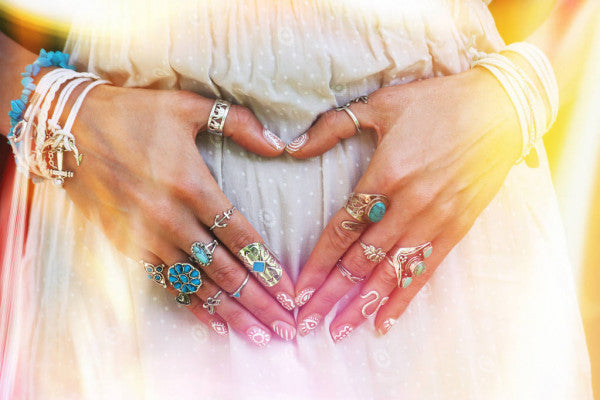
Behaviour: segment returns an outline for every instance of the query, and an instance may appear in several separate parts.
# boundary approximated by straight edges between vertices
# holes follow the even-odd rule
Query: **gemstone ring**
[[[432,255],[433,248],[430,242],[414,247],[402,248],[398,248],[391,257],[386,257],[386,261],[393,267],[396,274],[398,287],[407,288],[412,282],[414,277],[419,276],[426,272],[427,265],[424,260],[425,259]]]
[[[200,242],[194,242],[191,246],[191,259],[199,265],[203,267],[207,267],[212,263],[213,259],[213,253],[219,243],[216,239],[211,242],[207,244]]]
[[[252,271],[265,287],[270,287],[275,285],[279,282],[283,275],[283,270],[281,265],[271,250],[263,243],[252,243],[242,248],[238,253],[238,257],[242,260],[246,267]]]
[[[387,196],[379,194],[352,193],[349,197],[344,207],[345,210],[353,217],[355,221],[343,221],[341,226],[345,229],[350,230],[358,230],[363,226],[370,223],[375,223],[381,221],[385,214],[390,202]]]
[[[188,263],[176,263],[168,268],[168,280],[171,284],[179,293],[175,300],[181,304],[189,305],[191,301],[189,295],[197,292],[202,284],[202,280],[200,272],[196,267]]]

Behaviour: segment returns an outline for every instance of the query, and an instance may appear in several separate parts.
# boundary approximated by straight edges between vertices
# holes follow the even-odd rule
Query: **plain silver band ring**
[[[341,263],[341,259],[337,261],[336,266],[340,272],[343,277],[347,278],[350,282],[355,283],[361,282],[366,278],[364,277],[360,277],[353,274]]]
[[[347,113],[347,114],[352,120],[356,128],[358,134],[359,133],[361,132],[361,128],[360,124],[358,120],[352,111],[346,106],[345,106],[340,109],[344,111]]]
[[[248,283],[250,275],[248,272],[244,280],[241,285],[240,285],[236,291],[230,294],[230,297],[239,298],[241,295],[241,291],[245,286]]]

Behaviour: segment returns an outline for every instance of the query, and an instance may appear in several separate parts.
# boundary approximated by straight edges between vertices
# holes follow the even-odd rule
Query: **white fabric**
[[[0,381],[1,394],[10,398],[81,399],[181,398],[310,399],[591,399],[589,364],[559,217],[543,148],[539,148],[541,168],[515,166],[498,194],[385,338],[376,334],[370,321],[336,346],[324,326],[292,344],[275,341],[260,351],[235,334],[223,339],[196,321],[164,291],[147,280],[139,265],[119,254],[60,191],[46,183],[35,188],[24,260],[12,273],[12,310],[9,319],[3,302],[3,327],[8,332]],[[378,1],[288,0],[145,2],[114,0],[91,21],[81,19],[66,45],[80,69],[97,73],[119,85],[190,89],[208,97],[220,96],[250,107],[266,126],[287,142],[308,128],[320,113],[383,85],[400,84],[427,77],[457,73],[469,67],[468,47],[494,52],[503,45],[483,1],[477,0]],[[286,155],[272,160],[252,155],[228,140],[212,136],[200,136],[197,146],[226,194],[279,255],[294,280],[328,220],[342,204],[368,164],[375,140],[366,135],[349,138],[321,157],[301,162]],[[332,320],[335,310],[326,318],[325,327]]]

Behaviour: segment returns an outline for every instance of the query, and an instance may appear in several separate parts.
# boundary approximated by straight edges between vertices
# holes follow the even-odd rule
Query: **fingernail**
[[[382,325],[379,329],[379,333],[382,335],[385,335],[392,327],[396,322],[396,320],[392,318],[389,318],[384,321]]]
[[[218,321],[212,321],[210,324],[213,330],[218,334],[222,336],[227,336],[228,334],[228,329],[227,325],[222,322]]]
[[[346,324],[339,327],[338,328],[332,335],[332,337],[335,343],[339,342],[348,336],[353,330],[354,329],[352,325]]]
[[[298,328],[299,333],[303,336],[305,336],[317,327],[322,317],[318,314],[312,314],[304,319],[303,321],[299,323]]]
[[[292,297],[286,293],[282,292],[281,292],[277,294],[276,298],[282,306],[286,309],[290,311],[294,309],[295,305],[294,301]]]
[[[302,306],[308,302],[312,296],[314,294],[315,290],[314,288],[306,288],[301,291],[296,297],[295,302],[298,307]]]
[[[295,337],[296,333],[296,329],[291,325],[282,321],[275,321],[272,325],[273,331],[280,337],[286,341],[290,341]]]
[[[262,133],[264,137],[267,141],[273,147],[277,150],[282,150],[286,145],[279,137],[272,132],[266,128],[264,128]]]
[[[256,326],[251,326],[246,332],[246,333],[250,340],[253,344],[260,348],[265,347],[269,343],[271,338],[269,333],[261,328]]]
[[[308,133],[304,133],[299,136],[286,145],[285,151],[291,154],[298,151],[299,150],[307,143],[308,139]]]

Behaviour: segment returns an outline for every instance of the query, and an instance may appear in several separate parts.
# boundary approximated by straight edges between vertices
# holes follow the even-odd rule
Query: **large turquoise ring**
[[[191,301],[189,295],[197,292],[202,284],[202,280],[200,272],[196,267],[188,263],[176,263],[169,267],[168,274],[168,279],[171,284],[179,293],[175,300],[178,302],[185,305],[189,305]]]
[[[213,259],[213,252],[219,243],[216,239],[211,242],[207,244],[200,242],[194,242],[191,246],[191,257],[194,262],[203,267],[207,267],[212,263]]]
[[[430,242],[414,247],[398,248],[390,258],[386,257],[387,262],[393,267],[396,274],[398,287],[401,288],[406,288],[412,283],[413,279],[425,273],[427,266],[424,260],[432,255],[433,248]]]
[[[344,207],[347,212],[354,218],[354,221],[343,221],[341,226],[345,229],[350,230],[359,230],[366,224],[378,222],[382,220],[390,203],[389,199],[386,195],[378,194],[352,193],[349,197]]]

